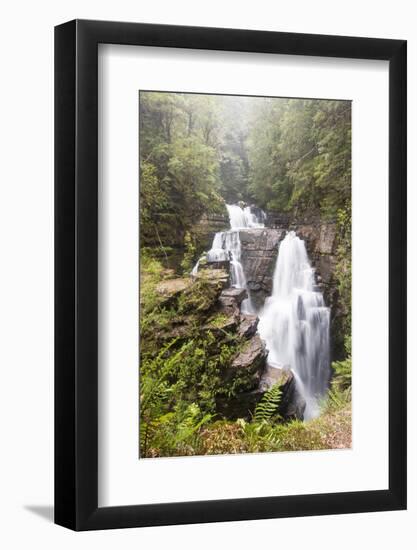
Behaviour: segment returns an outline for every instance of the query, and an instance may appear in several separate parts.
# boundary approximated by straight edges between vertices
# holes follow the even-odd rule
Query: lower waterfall
[[[291,368],[295,374],[298,386],[306,401],[305,420],[313,418],[319,414],[319,400],[326,392],[330,376],[329,343],[330,310],[325,305],[322,293],[318,289],[315,282],[314,270],[309,262],[304,242],[293,231],[289,231],[280,245],[273,280],[273,289],[271,297],[267,298],[263,310],[259,315],[260,319],[258,329],[269,351],[268,362],[273,366],[286,366]]]

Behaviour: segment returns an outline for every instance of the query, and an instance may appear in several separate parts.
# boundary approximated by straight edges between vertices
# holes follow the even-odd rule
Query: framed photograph
[[[55,28],[55,523],[76,530],[84,530],[406,509],[406,41],[394,40],[76,20]]]

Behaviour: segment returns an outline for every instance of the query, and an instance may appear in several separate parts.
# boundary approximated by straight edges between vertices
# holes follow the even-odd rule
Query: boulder
[[[257,334],[245,342],[241,350],[233,360],[231,364],[224,374],[226,383],[233,380],[235,390],[243,391],[252,390],[258,386],[265,368],[267,353],[265,346],[258,334]]]
[[[192,280],[189,278],[176,278],[174,279],[168,279],[160,282],[156,287],[156,293],[160,296],[161,300],[161,304],[167,305],[167,306],[174,302],[182,293],[192,285]]]
[[[234,317],[239,318],[240,314],[240,306],[243,300],[247,298],[248,295],[245,289],[231,287],[223,290],[219,296],[219,300],[220,310],[226,314],[236,316]]]
[[[292,371],[286,366],[277,366],[267,365],[259,385],[259,390],[264,393],[278,383],[280,386],[282,394],[278,411],[278,413],[284,420],[295,419],[303,420],[306,404],[305,400],[299,391],[296,384],[296,380]]]
[[[245,339],[250,338],[256,334],[257,328],[259,322],[259,318],[256,315],[242,314],[240,316],[240,322],[238,330],[238,334],[240,337]]]
[[[213,269],[207,263],[204,267],[199,270],[196,276],[196,280],[201,279],[206,281],[215,285],[218,283],[220,284],[222,289],[226,289],[230,283],[229,271],[221,268],[217,268]]]
[[[268,363],[261,379],[259,387],[260,391],[264,393],[273,387],[277,383],[279,383],[281,387],[284,387],[292,381],[294,377],[292,372],[289,367],[278,365],[273,366],[269,363]]]
[[[203,331],[209,331],[214,334],[220,337],[224,336],[225,333],[235,333],[238,326],[238,322],[235,315],[227,315],[222,312],[219,312],[209,319],[208,321],[202,328]]]
[[[230,270],[230,260],[212,261],[206,260],[205,268],[212,269],[222,269],[229,273]]]
[[[233,287],[223,290],[220,296],[220,301],[225,305],[230,305],[234,303],[240,306],[243,300],[247,298],[247,293],[246,289],[242,288],[236,288]]]
[[[247,342],[243,347],[243,348],[235,358],[232,363],[232,369],[253,369],[254,366],[258,367],[260,366],[263,372],[265,365],[264,361],[267,356],[267,353],[263,342],[258,334],[257,334]]]
[[[176,318],[173,322],[161,327],[155,327],[153,334],[154,339],[159,342],[163,345],[167,342],[173,339],[176,339],[181,342],[184,342],[188,340],[193,327],[194,323],[198,321],[195,318],[188,315],[186,316],[180,316]]]
[[[228,283],[228,274],[222,270],[202,270],[194,280],[190,278],[192,283],[181,292],[178,298],[178,312],[182,315],[186,314],[191,315],[198,315],[205,318],[218,308],[218,300],[224,288]]]

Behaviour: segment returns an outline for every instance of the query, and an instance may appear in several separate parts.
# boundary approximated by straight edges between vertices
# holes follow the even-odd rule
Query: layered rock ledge
[[[261,308],[266,296],[270,295],[272,291],[273,275],[277,257],[279,244],[281,240],[285,237],[286,231],[283,229],[274,229],[265,228],[261,229],[242,229],[239,231],[241,246],[241,261],[245,274],[248,289],[250,293],[252,302],[257,309]]]

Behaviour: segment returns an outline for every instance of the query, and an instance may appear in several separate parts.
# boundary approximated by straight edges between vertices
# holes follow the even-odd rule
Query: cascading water
[[[259,317],[258,331],[268,350],[268,362],[271,366],[290,367],[294,374],[298,388],[307,403],[303,417],[307,420],[319,415],[319,400],[326,392],[330,376],[329,343],[330,311],[325,305],[323,296],[316,285],[314,271],[310,264],[304,242],[291,230],[281,242],[273,278],[273,293],[267,300]],[[265,215],[260,209],[242,208],[238,205],[227,205],[231,230],[216,233],[210,251],[206,254],[208,262],[230,261],[231,286],[238,288],[246,288],[246,280],[241,261],[241,246],[239,230],[264,227]],[[250,297],[242,302],[241,309],[243,313],[255,313]],[[196,276],[200,261],[194,266],[192,274]]]
[[[239,233],[239,229],[250,228],[260,228],[264,227],[264,223],[258,219],[257,215],[251,211],[251,207],[246,207],[242,209],[239,205],[226,205],[229,217],[231,230],[216,233],[213,240],[212,247],[206,256],[209,262],[224,261],[230,261],[230,268],[231,286],[237,288],[246,288],[246,280],[241,261],[241,245]],[[243,313],[253,313],[253,307],[249,297],[242,302],[241,308]],[[193,276],[197,275],[200,259],[194,267],[192,271]],[[263,221],[266,215],[260,210]]]
[[[242,208],[238,205],[226,205],[227,210],[229,215],[230,224],[232,229],[253,228],[263,228],[266,215],[262,210],[258,209],[260,213],[260,220],[254,211],[253,213],[251,206],[249,206]]]
[[[229,230],[231,231],[216,233],[214,239],[212,249],[207,254],[207,260],[210,262],[230,260],[230,268],[231,285],[237,288],[246,288],[246,282],[241,261],[241,246],[239,234],[239,231],[235,230]]]
[[[306,401],[305,420],[312,418],[319,414],[318,399],[326,393],[330,374],[329,357],[329,336],[330,310],[325,305],[324,300],[315,283],[314,271],[309,262],[304,242],[291,230],[280,244],[274,275],[272,296],[267,299],[260,317],[258,330],[269,351],[268,361],[271,365],[288,366],[293,370],[299,389]]]

